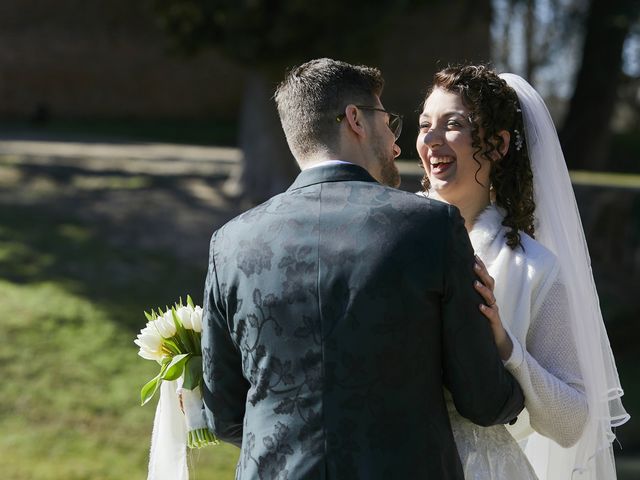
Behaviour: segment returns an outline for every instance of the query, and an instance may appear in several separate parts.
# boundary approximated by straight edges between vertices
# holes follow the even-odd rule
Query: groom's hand
[[[474,287],[482,296],[486,303],[480,304],[479,307],[482,313],[486,316],[489,321],[497,348],[500,356],[503,361],[507,361],[511,356],[513,349],[513,344],[501,321],[499,310],[493,291],[495,284],[494,278],[490,276],[482,260],[476,255],[475,257],[476,261],[474,269],[479,279],[474,282]]]

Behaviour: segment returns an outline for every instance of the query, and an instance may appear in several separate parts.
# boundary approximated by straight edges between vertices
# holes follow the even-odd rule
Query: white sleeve
[[[514,351],[505,366],[518,381],[525,395],[525,405],[529,413],[531,426],[539,433],[550,438],[565,448],[573,445],[579,440],[588,417],[588,406],[581,374],[574,340],[568,319],[568,303],[565,286],[556,280],[550,288],[538,311],[531,320],[527,336],[525,350],[517,339],[510,335],[514,344]]]

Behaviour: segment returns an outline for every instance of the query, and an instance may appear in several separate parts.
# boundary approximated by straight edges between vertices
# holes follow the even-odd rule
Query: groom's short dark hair
[[[312,60],[290,70],[276,90],[275,98],[280,118],[290,149],[299,163],[307,156],[317,151],[328,148],[332,149],[338,147],[339,124],[336,117],[350,104],[373,105],[376,96],[380,96],[384,86],[384,80],[380,71],[376,68],[352,64],[327,58],[321,58]]]

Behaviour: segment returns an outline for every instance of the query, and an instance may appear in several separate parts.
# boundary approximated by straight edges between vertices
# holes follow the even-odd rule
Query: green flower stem
[[[185,346],[179,337],[177,333],[174,337],[171,337],[171,340],[174,342],[175,348],[178,352],[183,353],[188,353],[189,351],[188,347],[185,347]]]
[[[210,445],[215,445],[219,444],[219,440],[206,428],[194,430],[188,432],[188,447],[192,449],[197,448],[201,448]]]
[[[191,336],[191,340],[194,347],[193,353],[201,354],[201,335],[193,330],[189,330],[189,332]]]

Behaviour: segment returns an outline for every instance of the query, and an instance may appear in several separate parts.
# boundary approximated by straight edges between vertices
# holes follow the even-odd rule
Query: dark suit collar
[[[372,182],[377,182],[365,169],[357,165],[349,163],[341,163],[339,164],[331,164],[310,168],[302,171],[287,191],[289,191],[305,187],[315,184],[329,182],[357,181]]]

